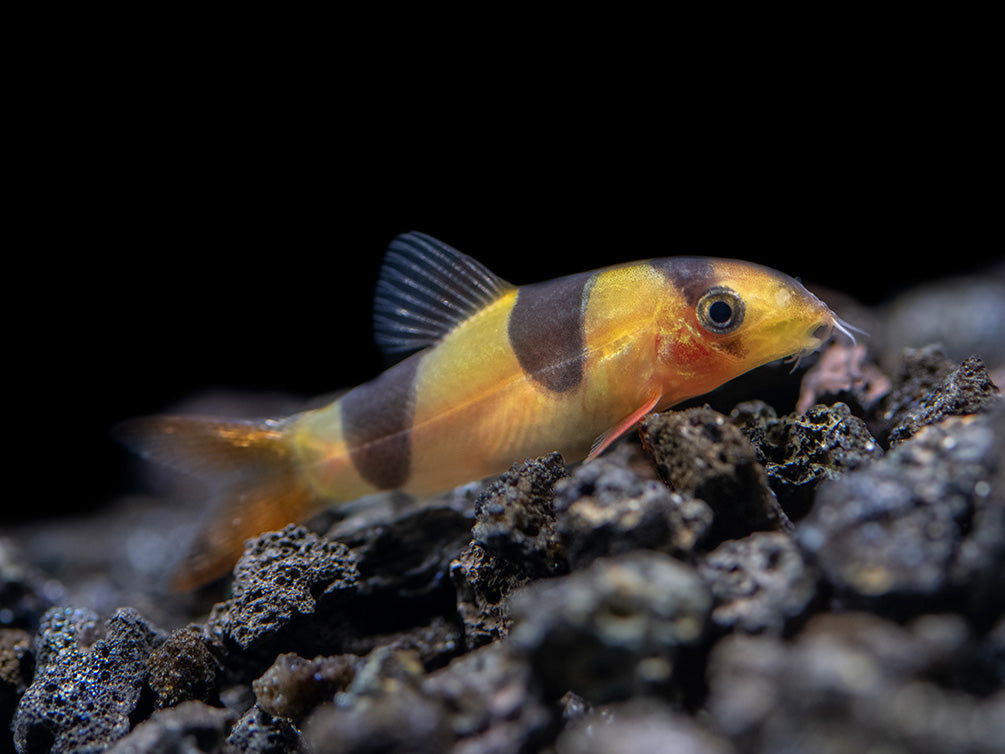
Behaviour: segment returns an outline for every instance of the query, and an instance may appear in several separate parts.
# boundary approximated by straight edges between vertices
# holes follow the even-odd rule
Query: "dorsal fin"
[[[478,261],[431,237],[417,231],[397,236],[392,242],[384,258],[378,281],[374,305],[374,334],[377,344],[385,356],[394,360],[435,343],[459,323],[498,298],[513,287],[490,271]]]

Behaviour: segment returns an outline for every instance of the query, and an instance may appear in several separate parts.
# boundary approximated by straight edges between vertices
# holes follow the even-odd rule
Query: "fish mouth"
[[[855,333],[868,336],[866,332],[849,324],[831,311],[827,309],[826,318],[823,322],[816,324],[810,332],[809,339],[812,344],[804,353],[818,349],[832,338],[835,331],[847,337],[853,346],[857,345]]]
[[[853,346],[858,345],[854,333],[868,335],[867,333],[847,323],[827,308],[824,320],[814,324],[807,333],[807,345],[802,349],[792,354],[786,361],[794,362],[792,372],[796,369],[802,359],[817,351],[834,336],[835,331],[849,338]]]
[[[835,321],[831,320],[816,325],[810,335],[810,339],[813,344],[813,349],[818,348],[828,341],[832,336],[836,326]]]

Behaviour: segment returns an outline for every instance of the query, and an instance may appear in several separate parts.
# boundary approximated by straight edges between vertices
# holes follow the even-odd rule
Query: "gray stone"
[[[557,697],[570,690],[593,703],[621,700],[637,694],[668,690],[673,682],[681,649],[699,644],[704,635],[711,604],[709,592],[694,569],[666,555],[648,551],[636,551],[625,555],[595,560],[589,567],[563,577],[535,582],[514,595],[512,603],[513,628],[508,638],[515,650],[526,657],[546,688]]]
[[[817,574],[815,569],[807,564],[800,550],[788,535],[776,532],[756,532],[747,537],[723,543],[699,560],[699,571],[712,593],[715,603],[711,616],[712,622],[721,632],[766,633],[781,635],[793,620],[802,617],[810,607],[817,592]]]

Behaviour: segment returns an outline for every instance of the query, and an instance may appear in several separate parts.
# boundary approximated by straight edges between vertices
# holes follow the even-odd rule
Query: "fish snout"
[[[819,321],[810,328],[810,338],[816,342],[816,347],[822,346],[834,335],[835,331],[845,336],[850,340],[852,345],[857,345],[854,331],[866,336],[867,333],[847,323],[827,308],[823,321]]]

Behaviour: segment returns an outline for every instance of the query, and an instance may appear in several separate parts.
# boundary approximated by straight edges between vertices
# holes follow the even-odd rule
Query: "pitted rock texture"
[[[233,579],[178,596],[131,597],[158,558],[139,557],[140,576],[126,576],[114,553],[144,547],[150,532],[133,538],[144,516],[118,520],[126,502],[83,527],[66,522],[58,537],[35,538],[29,528],[0,543],[0,712],[14,724],[9,741],[0,741],[0,752],[636,752],[673,746],[674,752],[773,754],[780,751],[996,754],[1005,735],[1005,412],[974,361],[951,363],[934,348],[908,354],[900,374],[875,376],[829,407],[810,405],[808,412],[791,412],[798,378],[787,367],[763,371],[773,388],[741,403],[724,392],[709,396],[722,410],[669,411],[643,425],[644,450],[635,437],[622,438],[597,460],[567,465],[556,455],[521,461],[501,476],[424,500],[397,494],[332,508],[305,525],[264,534],[250,545]],[[775,508],[773,494],[793,513],[797,496],[805,507],[792,531]],[[872,387],[890,376],[891,392],[873,403]],[[889,448],[891,428],[910,424],[911,430]],[[154,628],[147,613],[170,621],[165,632]],[[108,578],[96,577],[95,563],[108,562]],[[890,363],[866,352],[861,364]]]
[[[901,416],[891,430],[890,441],[894,446],[915,434],[923,427],[936,423],[949,416],[956,416],[980,412],[1002,402],[1000,390],[994,383],[982,361],[976,357],[969,357],[956,369],[945,376],[943,380]]]
[[[150,713],[152,701],[145,693],[149,658],[155,639],[155,631],[134,611],[128,608],[118,611],[103,627],[95,614],[85,610],[52,608],[45,614],[36,645],[36,669],[33,681],[22,697],[13,723],[14,742],[19,752],[101,752],[128,733],[134,719],[142,719]]]
[[[815,488],[822,480],[836,478],[882,456],[884,451],[869,431],[864,421],[853,415],[847,405],[839,402],[832,406],[816,405],[804,413],[777,418],[771,408],[746,405],[735,410],[730,418],[753,443],[759,460],[764,466],[771,487],[785,511],[794,520],[801,519],[811,507]]]
[[[506,635],[509,626],[508,601],[513,591],[534,579],[567,571],[567,566],[556,524],[553,485],[567,474],[561,455],[552,455],[515,464],[482,492],[474,506],[476,522],[472,530],[472,540],[451,565],[451,575],[457,595],[459,614],[463,622],[467,647],[473,648]]]
[[[960,609],[969,614],[991,618],[1005,601],[1005,589],[1000,575],[1005,564],[1005,495],[1001,489],[1005,410],[989,415],[952,418],[928,427],[873,464],[821,486],[812,512],[798,527],[796,539],[830,584],[846,598],[884,612],[913,614],[936,609]]]
[[[558,536],[555,530],[554,483],[567,474],[562,456],[556,453],[547,457],[520,462],[487,487],[475,502],[476,522],[472,530],[473,541],[499,556],[520,564],[530,571],[548,575],[564,567]]]
[[[243,649],[248,649],[287,630],[302,617],[314,614],[320,604],[346,599],[356,593],[359,578],[356,557],[345,545],[323,539],[301,526],[290,525],[280,532],[265,535],[249,542],[234,572],[233,596],[217,614],[216,627]]]
[[[642,422],[639,430],[643,445],[663,479],[675,491],[704,500],[714,511],[711,539],[717,541],[743,536],[758,530],[791,530],[792,524],[782,509],[769,485],[767,476],[750,441],[723,415],[707,407],[649,415]]]
[[[185,701],[197,700],[209,703],[218,702],[218,678],[221,668],[202,630],[195,625],[173,632],[165,641],[154,648],[149,658],[149,686],[156,695],[158,707],[175,706]]]
[[[572,569],[583,567],[600,557],[620,554],[638,549],[657,550],[687,560],[703,542],[712,524],[712,511],[706,503],[691,496],[673,492],[653,476],[642,476],[618,460],[601,457],[589,463],[577,466],[570,475],[555,482],[556,527],[566,560]]]
[[[817,594],[818,575],[815,568],[807,563],[802,553],[789,535],[776,532],[756,532],[742,539],[724,542],[700,560],[699,571],[712,593],[714,605],[711,615],[712,623],[722,632],[735,631],[741,633],[782,635],[792,622],[807,614]]]
[[[526,657],[543,684],[557,696],[569,689],[591,702],[609,702],[652,691],[666,692],[674,680],[680,649],[697,644],[703,638],[712,598],[695,570],[669,556],[649,551],[638,551],[619,556],[595,560],[589,567],[564,577],[540,581],[515,594],[512,605],[514,626],[510,636],[513,647]]]

